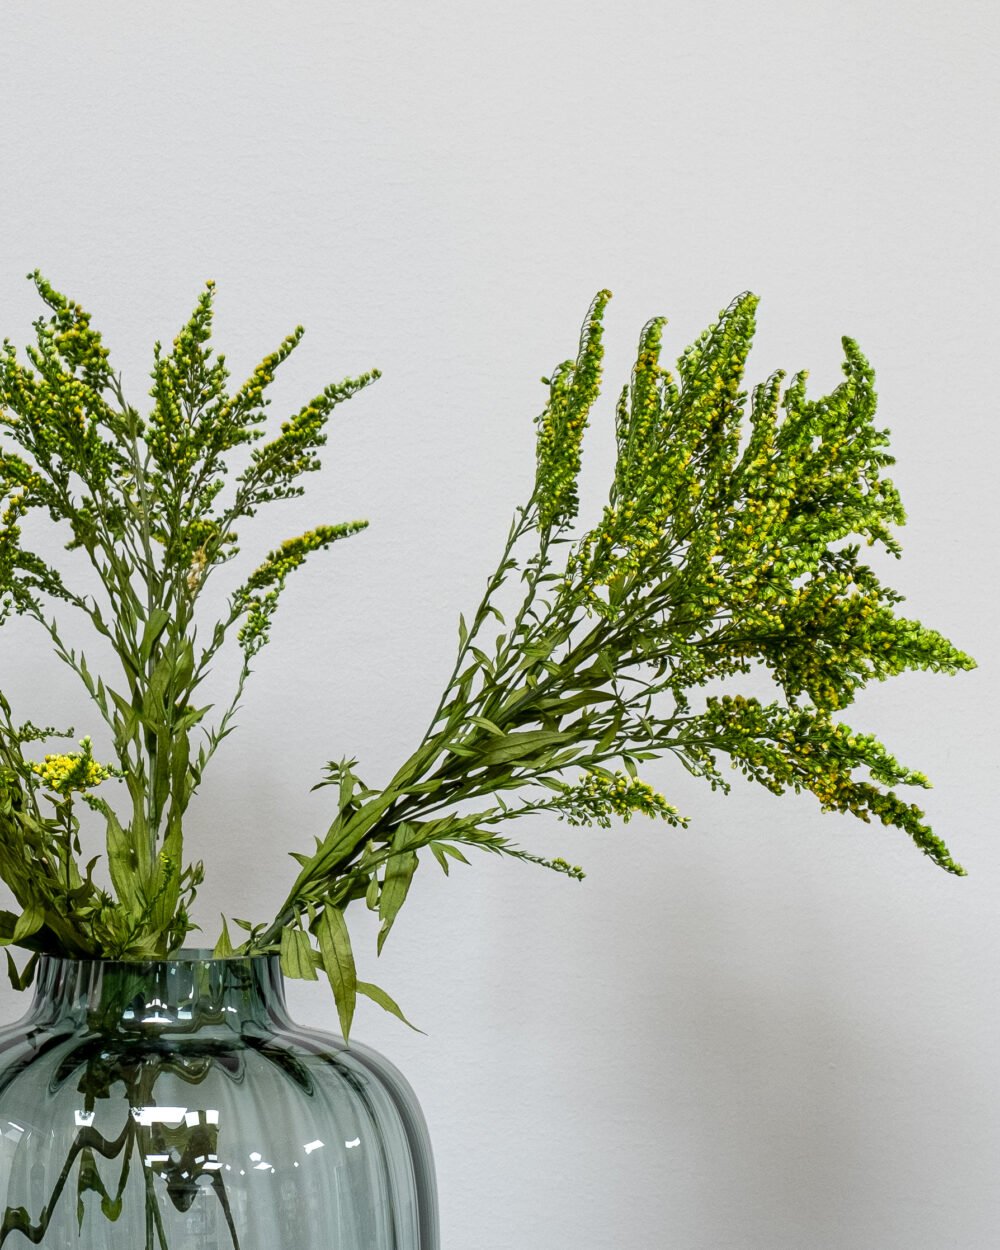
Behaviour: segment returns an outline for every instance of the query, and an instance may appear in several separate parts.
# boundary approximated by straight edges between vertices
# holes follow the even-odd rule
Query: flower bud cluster
[[[576,516],[579,505],[577,484],[581,462],[581,447],[589,412],[599,393],[602,356],[603,314],[612,293],[602,289],[592,302],[583,326],[577,358],[560,364],[549,379],[543,379],[550,387],[550,397],[545,409],[536,420],[536,489],[540,527],[545,531],[553,526],[564,527]]]
[[[602,769],[589,771],[578,785],[566,787],[557,803],[562,818],[572,825],[590,825],[595,823],[603,827],[610,827],[614,815],[627,823],[634,814],[661,818],[673,825],[687,825],[687,819],[648,783],[622,772],[612,773]]]
[[[117,774],[115,769],[100,764],[93,758],[91,738],[85,736],[79,743],[82,749],[79,753],[63,754],[46,754],[43,762],[31,763],[31,770],[40,777],[44,786],[58,795],[65,796],[73,792],[84,792],[97,787],[104,781]]]

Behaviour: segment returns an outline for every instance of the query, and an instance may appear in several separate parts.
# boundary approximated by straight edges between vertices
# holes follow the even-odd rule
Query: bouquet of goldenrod
[[[215,954],[279,952],[287,976],[329,978],[346,1036],[359,992],[401,1015],[385,991],[358,978],[346,921],[348,905],[360,902],[380,916],[379,951],[404,903],[420,861],[432,855],[445,873],[470,847],[516,857],[580,878],[581,868],[527,853],[500,832],[511,820],[546,812],[577,826],[645,814],[682,827],[688,820],[638,775],[642,763],[668,755],[724,790],[721,758],[774,792],[810,790],[823,807],[898,828],[947,872],[964,872],[897,786],[928,786],[927,778],[899,763],[878,739],[837,719],[863,684],[911,669],[970,670],[975,662],[938,633],[896,613],[901,600],[860,557],[861,540],[900,555],[893,528],[905,522],[884,430],[875,427],[874,373],[854,340],[843,337],[845,379],[825,398],[807,399],[805,370],[783,388],[783,370],[742,391],[758,297],[740,294],[668,371],[660,362],[663,317],[643,326],[633,371],[615,406],[617,456],[608,501],[592,529],[577,527],[581,441],[601,382],[603,315],[611,293],[600,291],[588,311],[576,355],[554,369],[537,426],[536,470],[527,501],[516,510],[499,563],[474,614],[459,619],[457,659],[420,743],[382,787],[364,784],[351,757],[331,763],[319,784],[331,786],[331,821],[310,852],[292,851],[299,871],[272,921],[224,920]],[[230,732],[253,661],[266,644],[289,577],[308,557],[366,528],[363,520],[327,523],[280,543],[230,592],[218,620],[200,602],[208,581],[239,552],[239,525],[262,507],[302,494],[304,476],[318,469],[332,410],[377,379],[377,369],[331,385],[269,430],[267,388],[304,333],[299,326],[233,391],[223,355],[211,352],[213,283],[167,351],[155,344],[148,412],[130,404],[90,315],[35,273],[30,276],[46,306],[24,364],[8,340],[0,355],[0,624],[13,613],[31,617],[89,692],[108,748],[96,759],[90,735],[69,752],[43,751],[58,731],[18,719],[0,693],[0,872],[19,908],[0,913],[0,942],[30,952],[25,968],[7,956],[14,986],[28,984],[38,952],[83,958],[145,959],[170,955],[196,927],[190,911],[204,871],[184,845],[184,816],[214,753]],[[199,690],[220,650],[234,639],[242,659],[229,702],[220,707],[200,703]],[[22,520],[37,511],[63,529],[68,554],[58,567],[24,545]],[[100,636],[117,661],[113,672],[99,673],[69,627],[70,619]],[[90,810],[104,825],[107,856],[81,863],[80,821]],[[771,702],[737,693],[740,676],[765,671],[774,681]],[[81,590],[89,562],[102,593]],[[724,678],[733,694],[701,693]]]

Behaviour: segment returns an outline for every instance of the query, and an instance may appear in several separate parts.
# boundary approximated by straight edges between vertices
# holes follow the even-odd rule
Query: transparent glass
[[[144,963],[40,959],[33,1006],[21,1021],[0,1031],[0,1244],[11,1250],[32,1244],[55,1250],[439,1250],[434,1168],[426,1125],[411,1089],[393,1065],[367,1047],[295,1025],[288,1017],[277,956],[215,960],[207,952],[183,951],[168,960]]]

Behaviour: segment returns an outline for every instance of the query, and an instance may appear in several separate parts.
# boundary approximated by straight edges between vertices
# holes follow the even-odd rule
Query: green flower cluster
[[[279,549],[271,552],[266,559],[234,594],[234,603],[240,613],[245,613],[245,620],[238,634],[238,640],[247,658],[252,658],[268,640],[271,622],[288,575],[302,564],[310,553],[324,549],[334,542],[359,532],[367,527],[368,522],[359,520],[330,526],[320,526],[297,537],[285,540]]]
[[[554,370],[551,377],[541,379],[550,389],[549,402],[536,421],[537,443],[536,493],[538,497],[539,524],[544,530],[553,526],[564,527],[576,516],[579,505],[577,483],[581,462],[582,442],[590,409],[598,396],[601,377],[603,314],[612,293],[603,290],[594,298],[583,327],[577,359],[564,361]]]
[[[714,787],[728,788],[717,769],[716,756],[725,753],[734,768],[779,796],[787,789],[812,792],[823,810],[851,814],[867,824],[874,815],[883,825],[897,827],[909,834],[915,844],[941,866],[961,876],[965,872],[952,858],[945,843],[925,823],[922,809],[899,798],[894,789],[882,790],[880,786],[906,785],[931,788],[925,774],[902,766],[874,735],[862,733],[841,722],[836,722],[821,708],[762,705],[758,700],[736,695],[707,699],[707,710],[692,722],[696,729],[681,746],[693,771],[708,777]],[[858,780],[857,770],[866,770],[871,780]]]
[[[558,805],[562,816],[571,825],[590,825],[595,823],[606,828],[611,826],[613,816],[620,817],[626,824],[634,813],[658,817],[675,826],[686,826],[689,822],[649,784],[626,773],[594,769],[587,772],[582,781],[575,786],[567,787]]]

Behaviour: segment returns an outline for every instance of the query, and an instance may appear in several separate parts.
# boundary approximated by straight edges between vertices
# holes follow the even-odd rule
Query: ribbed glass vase
[[[92,1250],[439,1250],[434,1164],[425,1123],[410,1087],[390,1063],[365,1046],[294,1025],[287,1013],[278,957],[214,959],[205,951],[182,951],[167,960],[147,963],[40,959],[32,1008],[21,1021],[0,1031],[0,1246]]]

